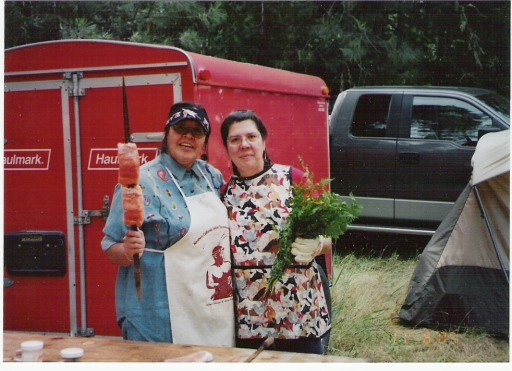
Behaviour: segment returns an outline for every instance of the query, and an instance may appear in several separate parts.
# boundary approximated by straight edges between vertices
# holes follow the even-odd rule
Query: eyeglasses
[[[242,142],[244,137],[246,141],[251,143],[256,141],[261,138],[261,135],[257,132],[253,132],[255,133],[250,133],[242,135],[238,135],[230,137],[227,140],[228,144],[234,146],[239,146]]]
[[[190,132],[194,138],[199,139],[200,139],[206,136],[205,130],[203,128],[199,127],[191,127],[184,125],[179,124],[172,126],[173,130],[178,134],[181,135],[186,135]]]

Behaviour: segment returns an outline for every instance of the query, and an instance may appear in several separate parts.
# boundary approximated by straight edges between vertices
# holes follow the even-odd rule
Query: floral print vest
[[[304,266],[294,266],[286,270],[281,280],[275,285],[275,294],[263,295],[270,272],[279,248],[278,234],[276,230],[284,224],[291,210],[290,203],[292,196],[291,167],[274,164],[269,170],[252,178],[243,178],[233,177],[228,184],[224,196],[224,202],[227,207],[231,234],[231,249],[233,256],[233,274],[235,282],[238,338],[245,339],[271,337],[289,339],[296,339],[300,337],[320,337],[330,329],[330,321],[321,280],[316,264]]]

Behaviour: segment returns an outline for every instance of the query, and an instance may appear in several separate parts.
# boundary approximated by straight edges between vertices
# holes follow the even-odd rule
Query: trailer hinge
[[[89,328],[85,329],[77,329],[77,336],[82,337],[94,337],[95,335],[95,330],[92,328]]]
[[[81,225],[87,224],[91,224],[91,217],[101,217],[105,220],[107,219],[110,211],[110,197],[107,195],[105,195],[103,201],[103,206],[102,210],[83,210],[80,216],[74,218],[74,223]]]
[[[67,72],[63,74],[63,78],[72,82],[73,84],[73,88],[68,90],[68,95],[71,97],[76,97],[85,96],[87,91],[83,88],[79,88],[79,79],[83,79],[85,77],[84,76],[83,72],[78,72],[70,73],[72,72]]]

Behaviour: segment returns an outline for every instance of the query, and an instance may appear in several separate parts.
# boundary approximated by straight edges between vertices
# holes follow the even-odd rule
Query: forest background
[[[510,97],[510,1],[158,1],[5,1],[5,49],[26,44],[61,39],[107,39],[172,46],[189,51],[231,60],[262,65],[321,77],[330,89],[332,104],[339,92],[354,86],[371,85],[426,85],[471,86],[491,89],[506,97]]]

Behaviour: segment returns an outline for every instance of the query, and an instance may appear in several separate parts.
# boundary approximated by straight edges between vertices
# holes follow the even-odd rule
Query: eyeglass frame
[[[189,133],[191,133],[193,137],[197,139],[201,139],[205,137],[206,136],[206,132],[202,126],[198,127],[194,127],[192,128],[188,126],[186,126],[186,123],[181,123],[181,122],[177,124],[170,127],[178,134],[181,135],[186,135]]]

